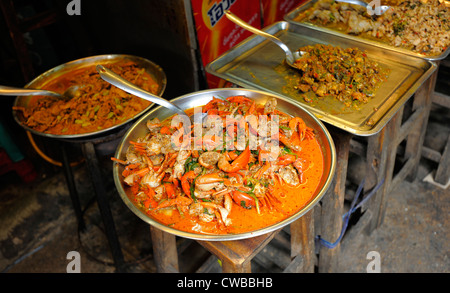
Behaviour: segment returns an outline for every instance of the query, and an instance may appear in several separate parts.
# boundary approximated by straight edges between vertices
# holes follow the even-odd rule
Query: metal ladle
[[[296,51],[292,52],[287,45],[282,42],[281,40],[274,36],[256,28],[250,25],[238,17],[228,10],[225,13],[226,17],[233,22],[243,28],[248,30],[253,33],[268,39],[278,45],[286,54],[286,63],[293,68],[298,69],[295,65],[295,60],[301,58],[304,52],[300,51]]]
[[[101,65],[96,66],[97,71],[102,79],[115,86],[129,93],[164,107],[180,115],[188,116],[181,108],[168,101],[163,98],[146,91],[123,78],[107,68]],[[194,114],[188,117],[192,123],[194,123]],[[206,115],[206,113],[202,113],[201,122]]]
[[[55,97],[59,99],[68,100],[72,99],[75,95],[75,93],[80,87],[76,85],[70,87],[62,94],[48,90],[34,89],[19,88],[0,85],[0,95],[5,96],[38,96],[36,95],[43,96],[48,96]]]

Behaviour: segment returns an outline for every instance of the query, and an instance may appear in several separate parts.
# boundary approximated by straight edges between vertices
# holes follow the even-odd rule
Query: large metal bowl
[[[141,219],[151,225],[166,232],[182,237],[199,240],[218,241],[222,241],[243,239],[265,234],[283,227],[298,219],[312,208],[319,202],[329,186],[334,175],[336,156],[333,140],[324,125],[313,115],[302,107],[300,103],[296,101],[287,99],[283,97],[256,90],[242,89],[215,89],[196,92],[184,95],[173,100],[172,102],[183,109],[188,109],[198,106],[204,105],[214,97],[226,97],[240,95],[244,95],[254,100],[258,103],[265,103],[268,98],[273,97],[278,100],[277,108],[281,111],[293,115],[301,117],[309,127],[313,128],[317,134],[317,138],[321,146],[324,157],[324,170],[322,178],[319,185],[311,199],[303,208],[293,215],[273,225],[257,230],[249,232],[237,234],[219,235],[206,235],[187,232],[175,229],[158,222],[137,206],[132,199],[133,195],[130,188],[123,181],[122,172],[124,168],[122,165],[115,163],[113,167],[113,174],[116,187],[120,196],[129,209]],[[165,108],[161,107],[157,107],[140,118],[127,132],[120,143],[116,151],[115,157],[121,159],[125,159],[125,153],[130,144],[129,141],[134,141],[140,137],[144,137],[148,132],[146,125],[147,121],[156,117],[163,120],[175,114]]]
[[[167,81],[165,73],[160,66],[144,58],[131,55],[121,55],[113,54],[111,55],[99,55],[75,60],[58,66],[51,69],[40,75],[26,85],[25,88],[40,89],[61,76],[71,71],[77,70],[82,68],[94,66],[98,64],[106,65],[124,61],[130,61],[134,62],[140,67],[145,69],[155,80],[159,85],[159,91],[157,95],[161,96],[165,90]],[[82,139],[99,135],[104,135],[112,132],[134,121],[151,108],[154,104],[150,104],[148,107],[133,117],[126,120],[120,123],[104,129],[92,132],[77,134],[57,135],[38,131],[24,124],[24,118],[21,111],[13,110],[13,116],[17,123],[27,130],[34,134],[47,137],[62,139],[71,139],[78,138]],[[28,107],[34,96],[19,96],[15,99],[14,106],[29,108]]]

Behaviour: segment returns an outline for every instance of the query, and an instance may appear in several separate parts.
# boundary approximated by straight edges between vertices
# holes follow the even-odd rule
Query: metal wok
[[[241,89],[212,89],[186,94],[171,101],[183,109],[189,109],[197,106],[204,105],[214,97],[226,97],[240,95],[244,95],[254,100],[258,103],[265,103],[269,97],[275,97],[278,101],[278,109],[288,114],[301,117],[307,125],[315,130],[324,156],[324,172],[321,181],[312,198],[303,208],[293,215],[277,223],[259,230],[238,234],[216,235],[208,235],[192,233],[178,230],[160,223],[155,220],[136,205],[132,199],[133,195],[131,190],[123,181],[122,173],[124,166],[120,164],[114,163],[113,170],[114,181],[119,194],[126,205],[133,213],[147,223],[159,229],[174,235],[197,240],[218,241],[223,241],[243,239],[265,234],[281,228],[291,223],[301,217],[318,203],[330,185],[334,175],[336,159],[335,148],[331,136],[323,124],[313,115],[302,107],[300,103],[283,97],[255,90]],[[143,137],[149,132],[145,122],[156,117],[163,120],[175,114],[169,110],[162,107],[157,107],[144,115],[137,121],[134,124],[123,137],[116,151],[115,157],[121,159],[125,159],[125,153],[130,144],[129,140],[135,140],[139,137]]]

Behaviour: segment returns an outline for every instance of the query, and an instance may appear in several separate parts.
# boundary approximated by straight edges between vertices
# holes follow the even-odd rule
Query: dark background
[[[161,66],[167,77],[167,85],[163,97],[169,99],[206,87],[204,81],[202,66],[198,64],[199,56],[195,39],[192,35],[193,26],[188,26],[185,15],[187,11],[182,0],[110,0],[80,0],[82,14],[69,16],[66,9],[71,0],[0,0],[2,10],[0,16],[0,85],[23,87],[31,80],[48,70],[63,63],[85,57],[104,54],[129,54],[146,58]],[[31,147],[25,132],[13,119],[11,108],[15,98],[1,95],[0,121],[22,152],[40,168],[45,168],[45,172],[58,170],[41,159]],[[58,160],[59,152],[55,150],[54,142],[45,138],[35,137],[37,144],[49,155]],[[22,47],[15,45],[14,41],[18,42],[23,41]]]

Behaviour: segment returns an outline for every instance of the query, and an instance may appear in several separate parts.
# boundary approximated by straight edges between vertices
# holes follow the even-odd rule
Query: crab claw
[[[235,203],[247,209],[251,209],[252,207],[256,205],[255,199],[249,195],[245,193],[240,191],[235,190],[233,191],[232,192],[232,198]]]
[[[248,145],[245,150],[230,164],[227,159],[225,155],[221,155],[218,162],[218,167],[223,171],[229,173],[234,173],[242,169],[245,169],[249,162],[251,153]]]
[[[182,176],[181,181],[182,188],[185,194],[189,196],[191,196],[190,187],[190,182],[188,181],[194,180],[197,175],[193,170],[189,171]]]
[[[211,174],[207,174],[199,176],[196,180],[196,184],[201,184],[201,185],[205,184],[209,184],[213,183],[222,182],[224,181],[224,178],[220,177],[217,173],[213,173]]]

